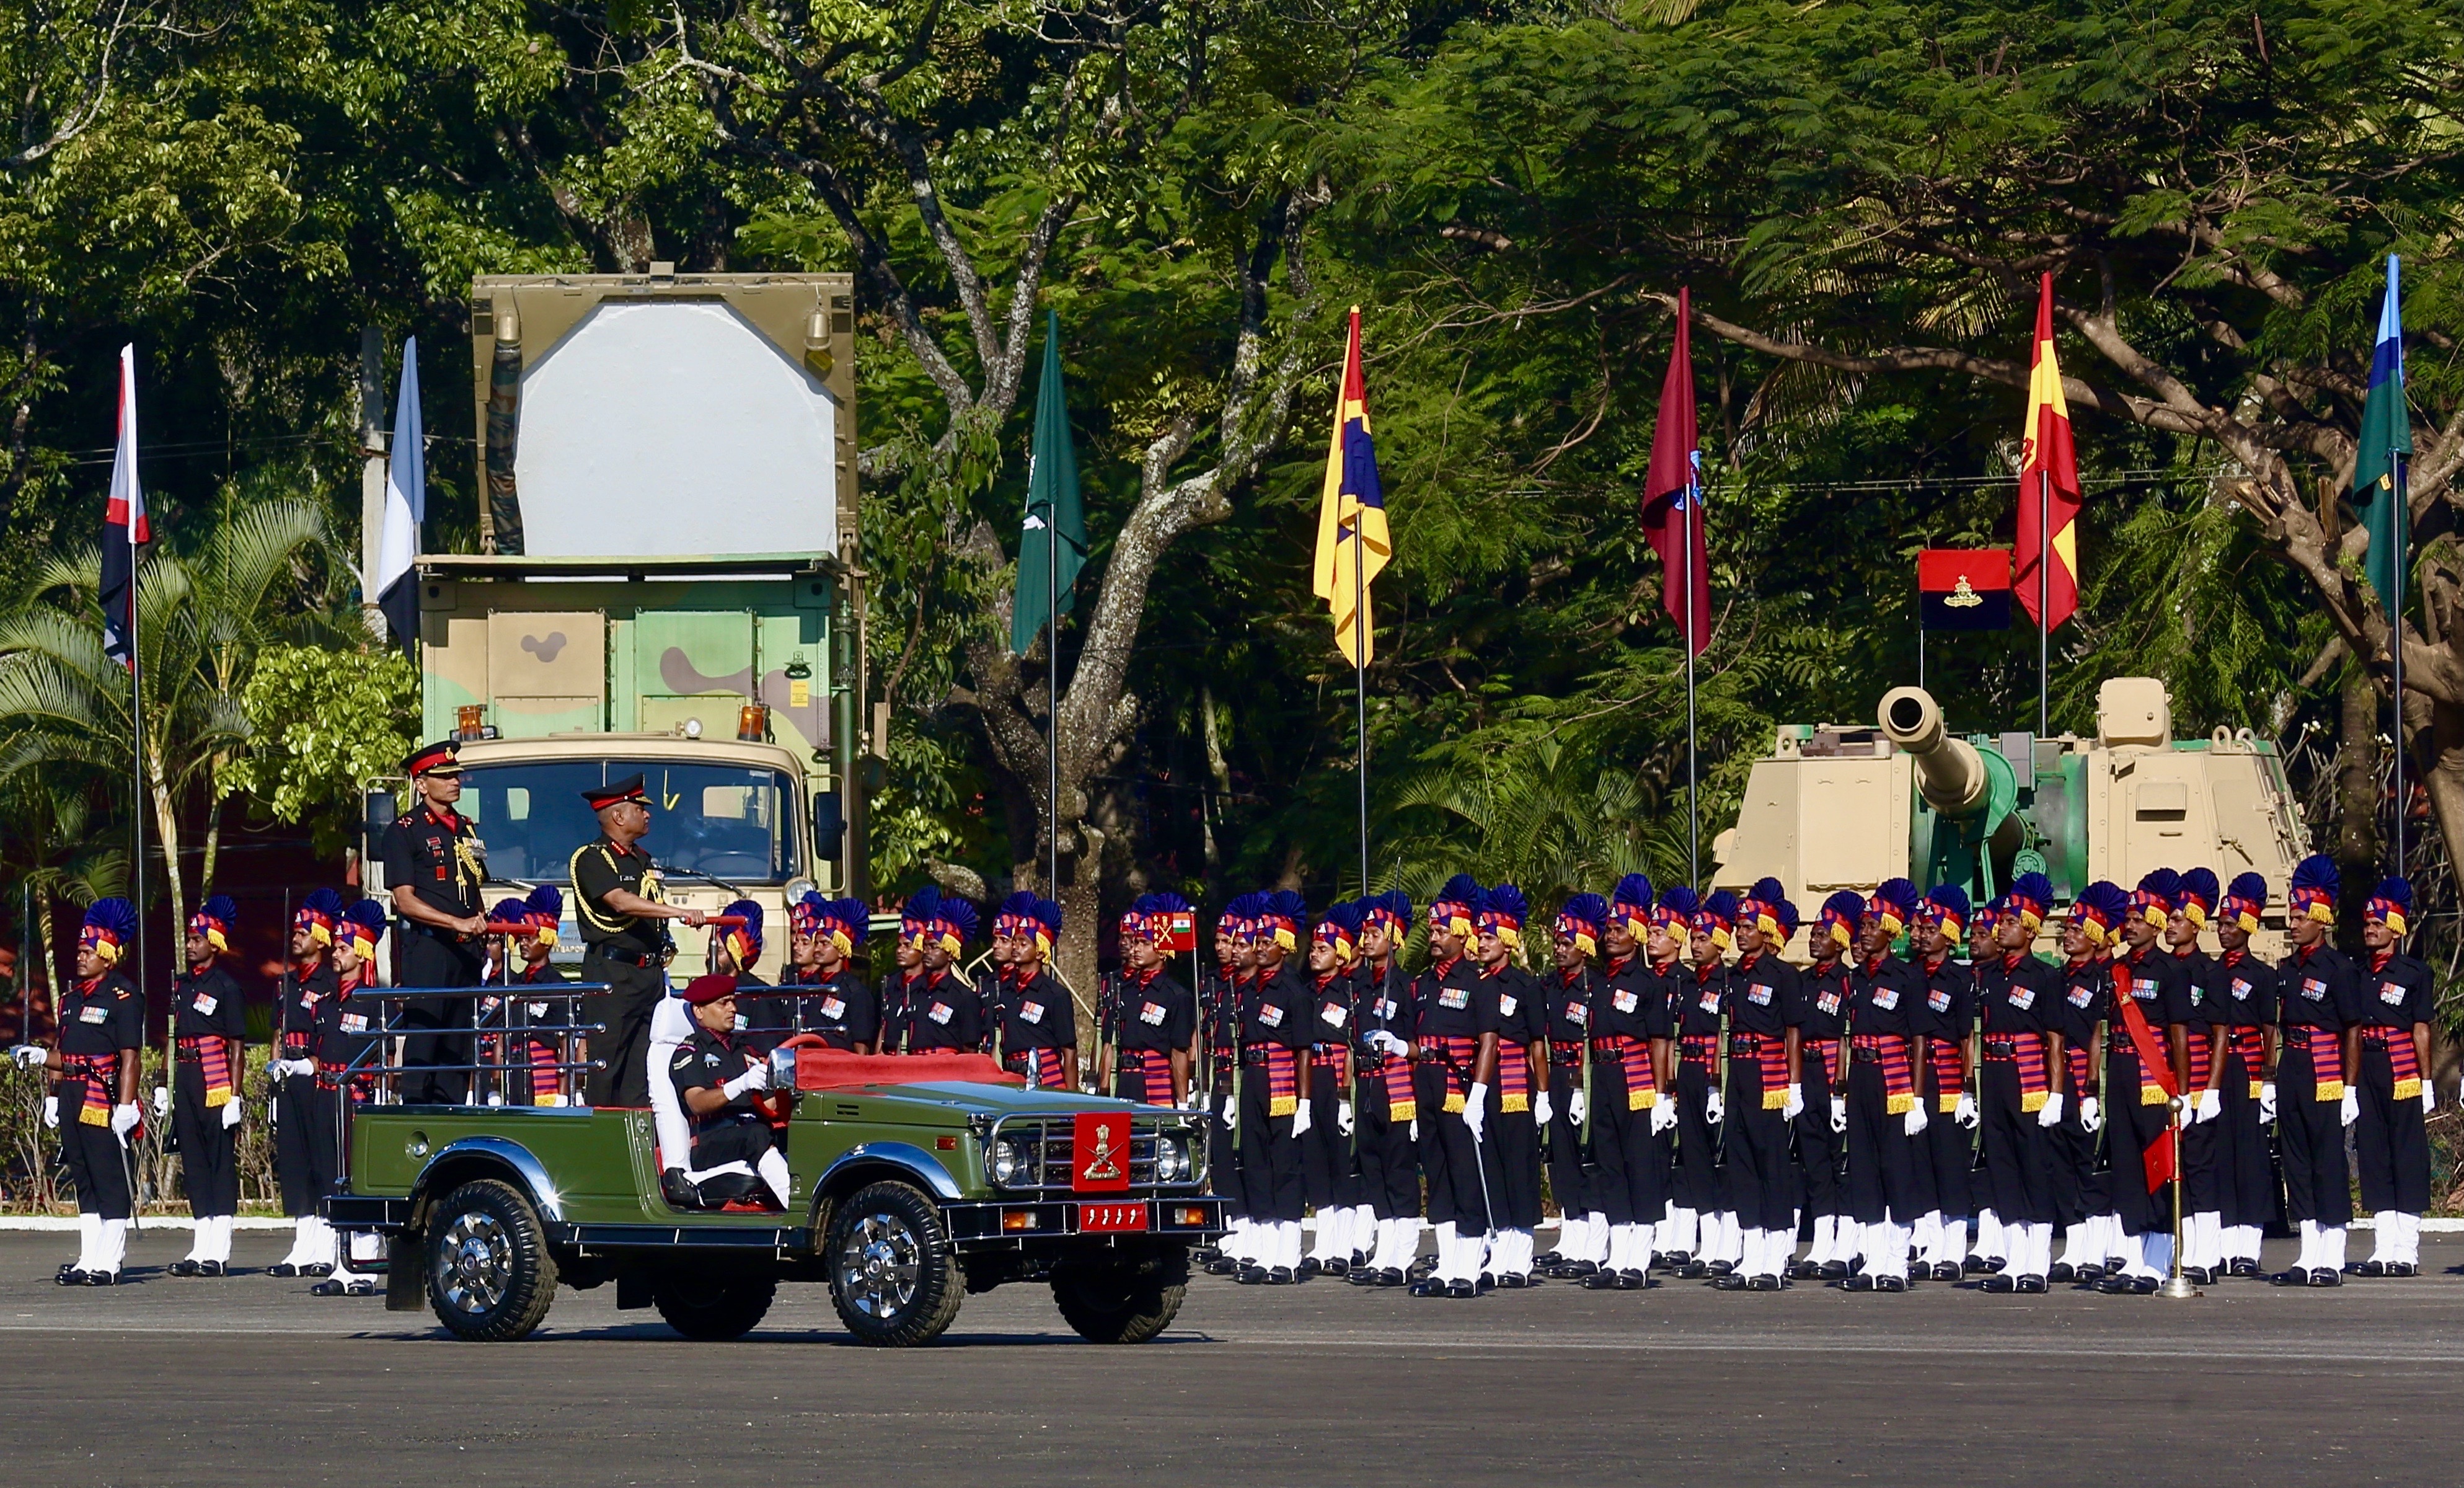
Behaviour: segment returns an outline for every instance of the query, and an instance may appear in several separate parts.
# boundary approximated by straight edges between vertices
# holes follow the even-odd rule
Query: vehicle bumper
[[[1149,1199],[1130,1198],[1111,1202],[1080,1200],[954,1203],[941,1206],[952,1242],[961,1250],[1016,1248],[1067,1236],[1112,1240],[1161,1237],[1203,1242],[1224,1233],[1229,1200],[1211,1194]]]

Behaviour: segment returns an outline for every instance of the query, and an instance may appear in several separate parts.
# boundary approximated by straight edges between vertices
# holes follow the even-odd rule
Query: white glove
[[[1792,1083],[1787,1087],[1782,1113],[1784,1121],[1793,1122],[1803,1113],[1805,1106],[1802,1083]]]
[[[2271,1122],[2277,1120],[2277,1087],[2274,1081],[2270,1080],[2262,1083],[2259,1096],[2260,1114],[2263,1122]]]
[[[2084,1130],[2092,1135],[2101,1130],[2101,1117],[2100,1102],[2095,1097],[2081,1098],[2079,1108],[2079,1121]]]
[[[236,1128],[242,1121],[243,1101],[234,1094],[233,1098],[222,1107],[221,1124],[226,1129]]]
[[[172,1096],[168,1088],[162,1086],[155,1086],[152,1092],[152,1101],[155,1113],[159,1117],[168,1116],[172,1103]]]
[[[2060,1122],[2065,1103],[2065,1097],[2060,1093],[2048,1093],[2044,1104],[2037,1113],[2037,1121],[2040,1127],[2051,1128],[2057,1126]]]
[[[770,1083],[768,1065],[764,1062],[753,1066],[721,1086],[722,1093],[731,1100],[740,1098],[750,1091],[767,1091]]]
[[[1311,1128],[1313,1102],[1305,1099],[1297,1101],[1292,1119],[1292,1136],[1297,1138],[1307,1134]]]
[[[44,1098],[42,1116],[43,1123],[47,1128],[56,1129],[59,1123],[57,1097],[53,1095]]]
[[[1570,1122],[1578,1126],[1586,1121],[1588,1113],[1588,1102],[1583,1090],[1576,1089],[1569,1097],[1568,1114]],[[2428,1089],[2427,1082],[2424,1090]]]
[[[1482,1138],[1485,1122],[1485,1109],[1489,1088],[1486,1084],[1476,1082],[1470,1085],[1466,1098],[1463,1119],[1476,1143]]]
[[[2359,1108],[2357,1092],[2348,1087],[2343,1094],[2341,1105],[2341,1118],[2343,1126],[2351,1126],[2358,1121]]]
[[[1715,1089],[1706,1093],[1705,1111],[1706,1121],[1712,1124],[1719,1124],[1723,1122],[1725,1115],[1725,1105],[1721,1094]]]
[[[1830,1123],[1832,1131],[1836,1134],[1845,1133],[1848,1126],[1848,1118],[1844,1099],[1835,1097],[1830,1109]]]
[[[1675,1125],[1677,1118],[1673,1102],[1667,1099],[1661,1099],[1650,1108],[1648,1126],[1649,1133],[1655,1136],[1662,1134]]]
[[[1554,1108],[1551,1093],[1544,1090],[1533,1096],[1531,1110],[1535,1122],[1544,1128],[1553,1122]]]
[[[2204,1122],[2214,1120],[2221,1115],[2221,1089],[2210,1088],[2197,1092],[2195,1122]]]
[[[1396,1057],[1409,1057],[1411,1051],[1410,1046],[1392,1032],[1380,1029],[1373,1031],[1367,1035],[1366,1041],[1371,1051]]]
[[[1903,1120],[1903,1130],[1907,1136],[1914,1137],[1923,1133],[1930,1122],[1924,1101],[1921,1098],[1910,1108]]]
[[[1973,1128],[1978,1125],[1981,1118],[1973,1094],[1964,1091],[1958,1096],[1953,1117],[1959,1126]]]
[[[141,1118],[140,1108],[133,1102],[114,1105],[109,1124],[113,1132],[124,1142],[127,1135],[139,1125]]]
[[[1355,1117],[1353,1102],[1346,1100],[1339,1100],[1336,1109],[1337,1129],[1340,1133],[1347,1136],[1353,1134],[1355,1129]]]
[[[1416,1144],[1419,1136],[1419,1124],[1416,1117],[1408,1124],[1408,1138]]]
[[[1222,1125],[1228,1130],[1234,1129],[1236,1124],[1233,1098],[1227,1093],[1221,1097],[1218,1116]]]
[[[2425,1117],[2436,1110],[2436,1098],[2433,1081],[2426,1077],[2422,1083],[2422,1105]]]
[[[21,1044],[11,1049],[11,1055],[21,1069],[42,1068],[49,1060],[49,1051],[41,1046],[30,1044]]]

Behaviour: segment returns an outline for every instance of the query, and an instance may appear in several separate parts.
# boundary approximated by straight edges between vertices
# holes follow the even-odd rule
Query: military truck
[[[456,1338],[498,1343],[525,1338],[544,1321],[559,1288],[613,1285],[619,1309],[652,1308],[680,1334],[696,1340],[733,1340],[759,1324],[781,1283],[825,1284],[842,1323],[864,1344],[909,1347],[933,1342],[953,1323],[966,1296],[1009,1283],[1045,1281],[1069,1327],[1093,1343],[1146,1343],[1170,1324],[1183,1299],[1191,1246],[1222,1233],[1225,1201],[1206,1192],[1204,1115],[1073,1093],[1027,1090],[984,1056],[852,1056],[784,1047],[772,1055],[772,1086],[783,1103],[783,1147],[792,1177],[786,1210],[678,1208],[662,1183],[652,1111],[575,1106],[407,1106],[391,1100],[392,1069],[368,1060],[357,1068],[375,1097],[350,1115],[341,1191],[324,1205],[333,1225],[388,1235],[387,1308],[429,1311]]]
[[[418,557],[422,737],[462,740],[466,810],[478,823],[496,894],[566,879],[571,854],[597,830],[579,791],[640,770],[653,792],[652,852],[672,900],[706,909],[749,897],[779,925],[785,902],[807,889],[864,894],[861,574],[854,561],[858,519],[850,282],[846,275],[680,276],[657,264],[649,275],[480,277],[471,292],[475,414],[488,487],[478,552]],[[367,807],[369,848],[401,805],[402,783],[376,781]],[[705,932],[677,928],[681,963],[699,962]],[[772,933],[763,970],[775,974],[785,937]]]
[[[2292,867],[2304,853],[2302,824],[2274,742],[2220,727],[2201,738],[2174,738],[2168,695],[2159,679],[2123,677],[2101,684],[2096,736],[1949,732],[1936,700],[1919,687],[1898,687],[1882,696],[1875,724],[1782,724],[1770,754],[1752,765],[1736,824],[1714,838],[1715,885],[1742,891],[1764,876],[1777,877],[1802,909],[1842,887],[1866,893],[1890,877],[1958,884],[1978,901],[2000,893],[2020,872],[2044,872],[2062,904],[2098,878],[2130,887],[2156,867],[2210,866],[2224,882],[2252,870],[2268,878],[2272,906],[2253,947],[2272,959],[2282,953],[2282,913]]]

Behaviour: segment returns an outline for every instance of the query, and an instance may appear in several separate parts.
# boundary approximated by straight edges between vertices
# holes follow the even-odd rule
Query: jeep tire
[[[459,1339],[481,1342],[511,1342],[529,1336],[547,1317],[559,1283],[558,1269],[535,1210],[527,1197],[512,1185],[497,1179],[480,1179],[461,1184],[432,1209],[428,1222],[424,1270],[430,1307],[444,1327]]]
[[[1083,1338],[1097,1344],[1141,1344],[1155,1338],[1173,1321],[1183,1300],[1188,1277],[1187,1248],[1175,1245],[1152,1251],[1118,1251],[1056,1267],[1052,1278],[1053,1297],[1066,1321]]]
[[[891,1180],[872,1183],[834,1205],[823,1248],[832,1302],[842,1321],[860,1343],[877,1346],[916,1346],[935,1340],[956,1319],[965,1294],[964,1279],[934,1200],[911,1184]]]
[[[661,1317],[683,1337],[693,1341],[725,1342],[740,1338],[758,1326],[776,1299],[776,1277],[733,1272],[675,1267],[660,1271],[654,1281],[653,1301]]]

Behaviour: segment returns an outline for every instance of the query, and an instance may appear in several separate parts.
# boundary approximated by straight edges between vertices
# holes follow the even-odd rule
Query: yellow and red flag
[[[2020,476],[2013,590],[2030,618],[2048,631],[2066,622],[2076,611],[2078,589],[2077,520],[2081,499],[2072,430],[2056,352],[2053,322],[2053,275],[2042,275],[2032,358],[2028,411],[2023,433],[2025,455]],[[2052,563],[2039,572],[2039,554],[2049,545]]]
[[[1351,311],[1348,343],[1324,482],[1313,571],[1314,593],[1329,604],[1337,647],[1354,666],[1365,667],[1374,655],[1374,629],[1369,589],[1392,556],[1391,539],[1366,407],[1360,347],[1360,316],[1356,305]]]

